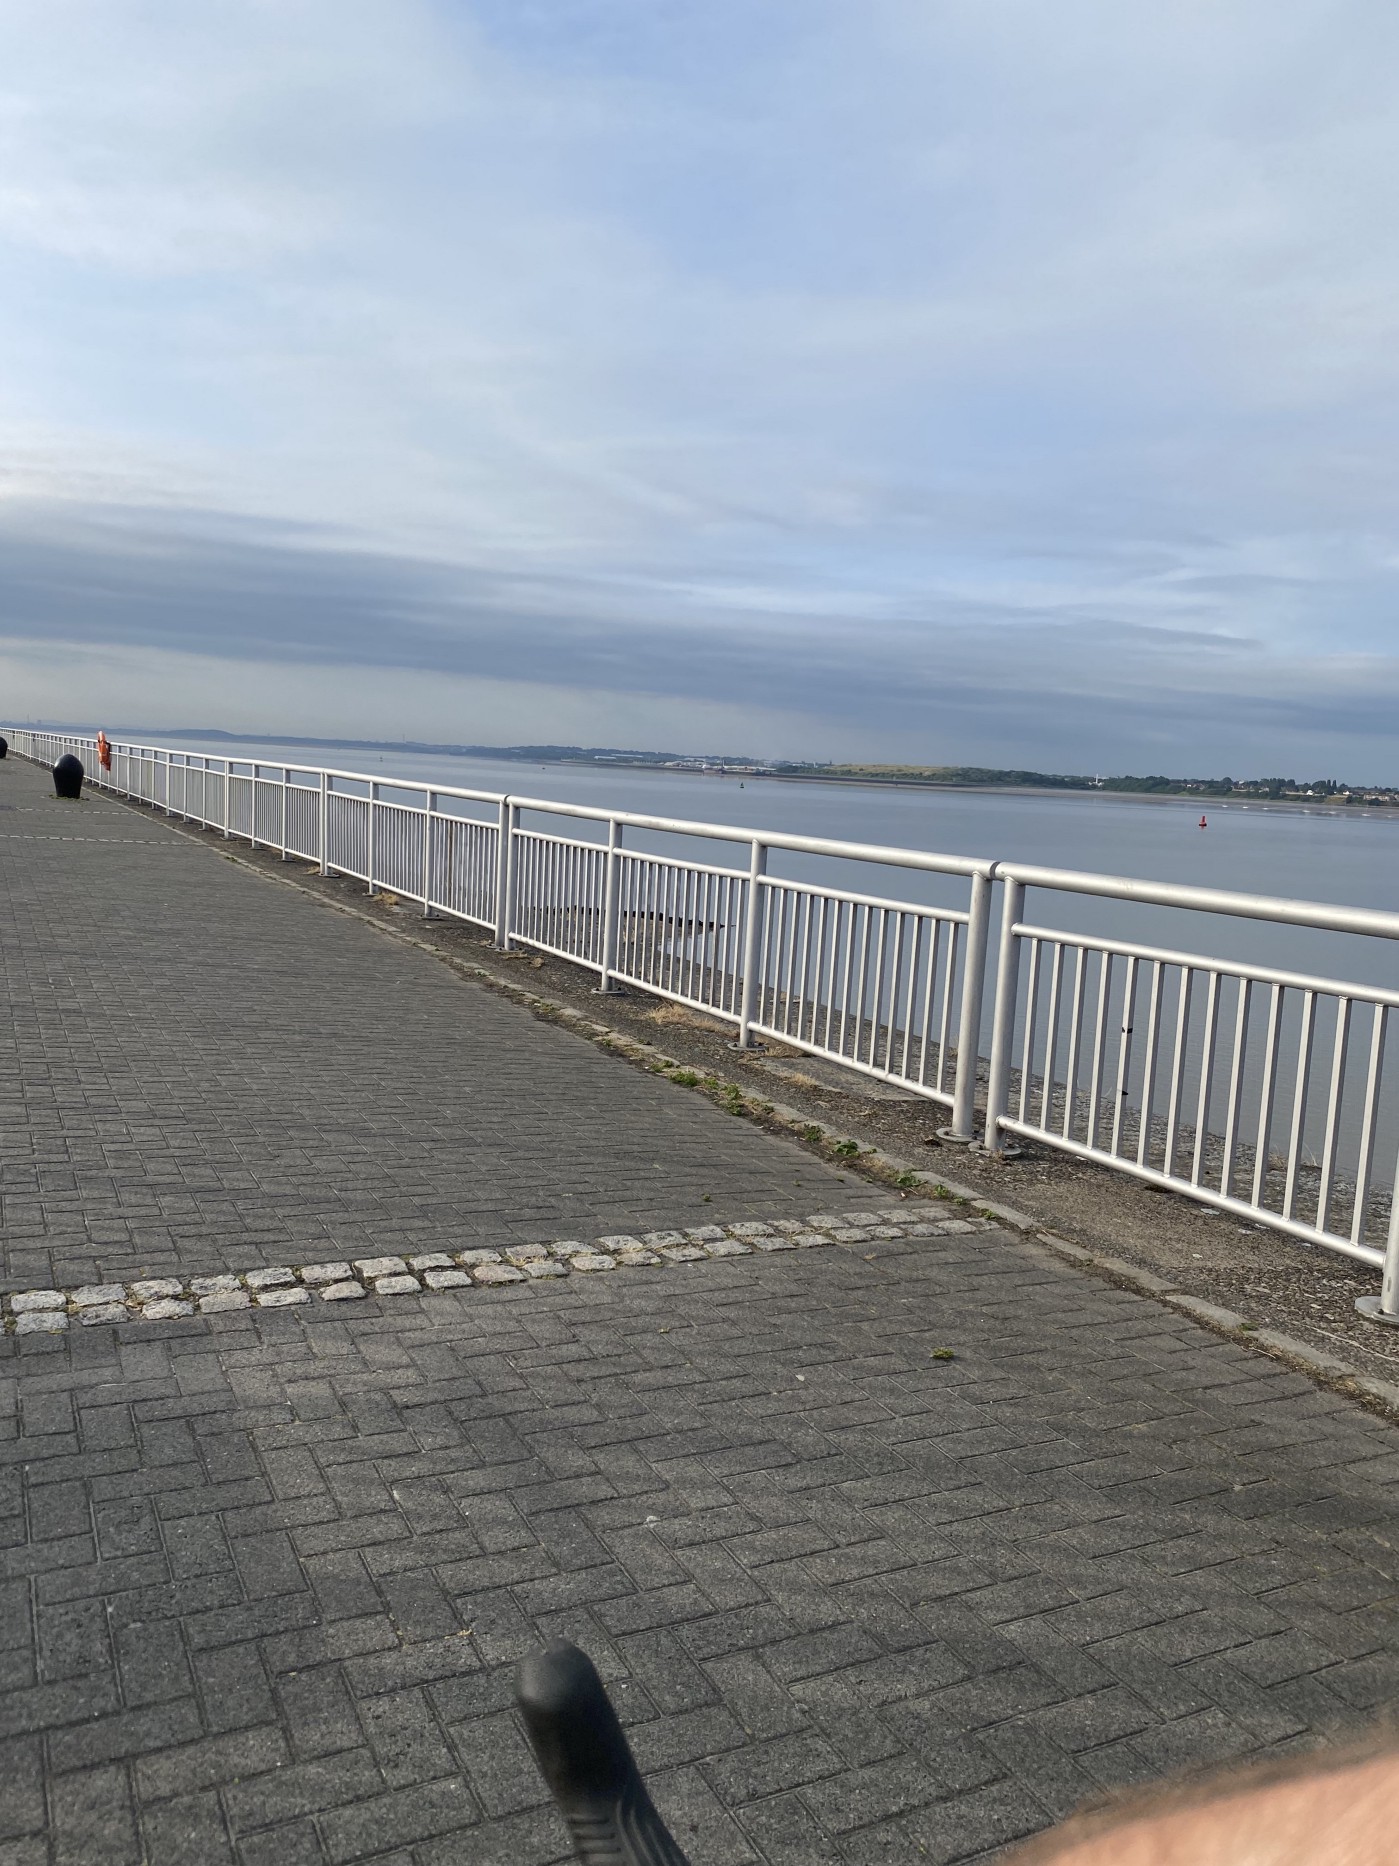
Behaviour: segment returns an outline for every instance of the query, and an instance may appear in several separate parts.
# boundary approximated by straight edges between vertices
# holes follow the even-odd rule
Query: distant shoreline
[[[702,767],[681,762],[678,754],[641,752],[619,748],[566,747],[557,745],[495,747],[400,740],[367,740],[264,733],[237,733],[215,728],[139,728],[124,726],[112,729],[147,742],[169,739],[329,750],[437,756],[578,769],[639,771],[656,775],[868,789],[1041,799],[1096,799],[1125,804],[1178,805],[1208,813],[1228,810],[1394,820],[1399,814],[1399,803],[1351,804],[1320,797],[1311,798],[1116,789],[1085,784],[1031,785],[938,781],[932,778],[866,775],[820,769],[764,769],[760,760]],[[90,731],[90,726],[40,725],[37,730]]]
[[[1319,798],[1309,800],[1227,796],[1209,797],[1180,793],[1112,791],[1105,788],[1040,787],[1001,785],[943,784],[913,779],[885,779],[776,772],[759,774],[763,782],[820,783],[849,787],[937,793],[941,795],[970,795],[1106,801],[1127,805],[1179,806],[1199,810],[1203,816],[1220,810],[1302,814],[1319,813],[1348,818],[1399,817],[1399,805],[1350,805]]]

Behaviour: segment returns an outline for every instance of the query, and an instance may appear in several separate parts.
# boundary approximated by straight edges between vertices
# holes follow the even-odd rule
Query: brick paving
[[[294,890],[256,877],[151,815],[90,793],[80,806],[56,801],[46,774],[11,757],[0,764],[0,959],[11,1020],[0,1036],[0,1203],[8,1287],[76,1286],[376,1254],[705,1224],[722,1194],[726,1217],[755,1219],[879,1201],[879,1194],[670,1085],[653,1081],[416,952]]]
[[[1286,1750],[1355,1728],[1392,1700],[1399,1680],[1399,1439],[1391,1425],[1145,1298],[1093,1281],[1003,1233],[884,1238],[542,1281],[0,1336],[0,1866],[493,1866],[544,1866],[565,1849],[509,1710],[513,1661],[542,1636],[567,1633],[599,1661],[659,1802],[699,1866],[971,1859],[1035,1830],[1090,1795],[1185,1765]],[[812,1161],[435,970],[431,963],[108,804],[82,807],[84,837],[17,850],[26,789],[8,768],[0,839],[12,886],[3,951],[20,1030],[2,1166],[20,1172],[18,1255],[29,1262],[253,1267],[309,1218],[349,1256],[347,1225],[401,1251],[448,1181],[423,1155],[422,1121],[438,1143],[498,1062],[509,1117],[533,1124],[451,1167],[466,1216],[430,1209],[428,1226],[463,1238],[542,1224],[554,1173],[597,1231],[646,1202],[650,1223],[705,1223],[701,1184],[738,1209],[862,1205]],[[337,1173],[355,1161],[356,1200],[340,1206],[286,1160],[323,1142]],[[353,1095],[335,1098],[336,1015],[360,1020]],[[106,889],[104,921],[70,914],[94,878]],[[642,1191],[606,1177],[664,1162]],[[57,835],[40,804],[27,825]]]

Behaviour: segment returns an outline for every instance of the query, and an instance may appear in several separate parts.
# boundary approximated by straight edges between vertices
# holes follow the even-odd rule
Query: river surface
[[[750,829],[764,828],[836,839],[1399,911],[1399,819],[1374,812],[1206,803],[1208,829],[1199,829],[1199,800],[1147,800],[1083,793],[1048,795],[925,791],[776,779],[457,757],[445,754],[221,743],[208,748],[222,756],[340,768],[388,782],[394,777]],[[1032,894],[1028,913],[1037,924],[1108,933],[1208,955],[1241,959],[1370,984],[1399,985],[1399,943],[1061,894]],[[860,890],[944,906],[964,903],[965,882],[853,863],[841,878]],[[830,866],[788,856],[774,859],[774,871],[830,875]],[[705,857],[746,868],[746,854],[732,845],[709,844]],[[637,846],[661,846],[662,839],[636,835]]]

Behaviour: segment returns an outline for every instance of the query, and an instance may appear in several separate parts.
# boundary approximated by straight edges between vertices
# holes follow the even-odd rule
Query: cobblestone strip
[[[875,1241],[964,1234],[993,1228],[984,1219],[917,1213],[901,1205],[836,1214],[818,1213],[808,1217],[607,1236],[591,1242],[566,1240],[403,1256],[391,1254],[186,1278],[160,1277],[63,1289],[34,1289],[13,1293],[3,1299],[6,1332],[54,1334],[66,1331],[72,1322],[85,1326],[130,1320],[163,1321],[250,1308],[293,1307],[319,1300],[335,1302],[481,1286],[490,1287],[626,1268],[644,1268],[766,1252]]]

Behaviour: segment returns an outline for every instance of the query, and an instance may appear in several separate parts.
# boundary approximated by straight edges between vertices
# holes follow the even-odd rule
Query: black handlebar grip
[[[578,1860],[585,1866],[689,1866],[687,1859],[655,1809],[599,1675],[588,1656],[570,1642],[558,1638],[521,1661],[516,1676],[517,1701],[535,1759],[563,1817]]]

